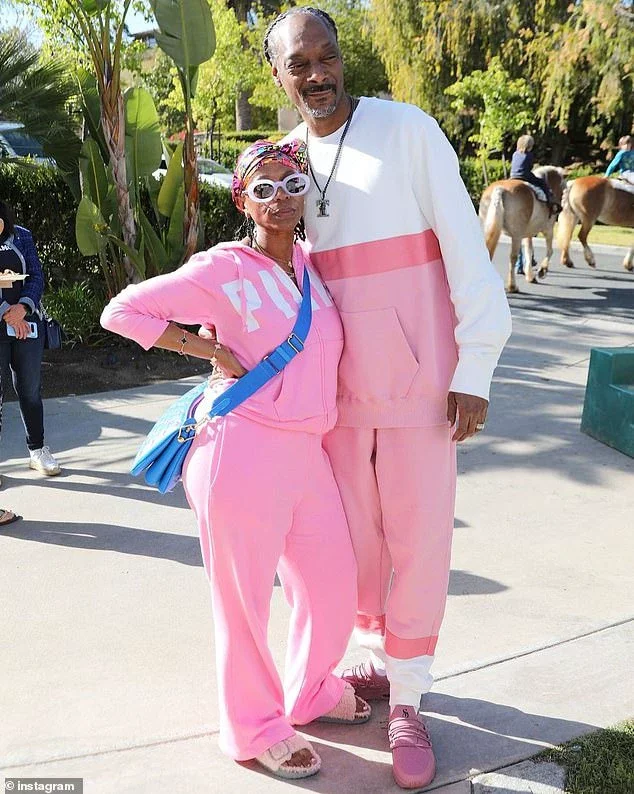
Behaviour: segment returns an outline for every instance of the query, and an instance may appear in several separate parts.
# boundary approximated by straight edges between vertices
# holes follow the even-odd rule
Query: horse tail
[[[571,190],[574,186],[574,181],[567,184],[562,197],[562,211],[559,216],[558,221],[558,228],[557,239],[558,245],[562,251],[567,251],[570,243],[575,226],[580,220],[573,209],[570,197]]]
[[[484,221],[484,229],[486,246],[492,259],[503,228],[504,212],[503,198],[504,194],[504,189],[498,186],[494,188],[491,194],[489,204]]]

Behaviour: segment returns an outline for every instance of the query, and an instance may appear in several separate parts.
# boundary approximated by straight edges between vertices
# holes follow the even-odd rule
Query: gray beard
[[[324,108],[313,108],[309,106],[305,99],[303,102],[304,108],[313,118],[318,119],[328,118],[330,116],[335,112],[337,105],[337,100],[335,99],[331,105]]]

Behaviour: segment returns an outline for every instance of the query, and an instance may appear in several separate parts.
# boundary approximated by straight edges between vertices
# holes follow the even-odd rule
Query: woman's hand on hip
[[[216,343],[215,351],[213,359],[215,368],[226,378],[238,378],[243,376],[248,371],[243,367],[230,349],[223,345],[217,343],[216,329],[212,326],[208,327],[202,325],[197,333],[201,338]]]
[[[214,365],[222,374],[225,378],[239,378],[248,372],[238,360],[230,349],[223,345],[217,344],[212,361]]]

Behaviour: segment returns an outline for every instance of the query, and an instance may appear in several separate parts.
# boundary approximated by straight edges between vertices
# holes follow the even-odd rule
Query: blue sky
[[[27,13],[23,7],[13,5],[9,0],[0,0],[0,29],[17,26],[28,29],[30,37],[36,40],[39,38]],[[146,22],[142,14],[136,11],[130,10],[127,16],[127,25],[131,33],[135,33],[150,28],[152,25]]]

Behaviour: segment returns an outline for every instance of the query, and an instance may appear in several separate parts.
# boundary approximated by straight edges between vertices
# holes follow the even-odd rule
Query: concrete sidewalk
[[[393,784],[385,735],[386,707],[378,706],[370,723],[363,727],[311,726],[306,732],[323,758],[323,772],[302,783],[283,782],[221,757],[215,741],[218,729],[210,602],[193,520],[180,489],[165,498],[126,474],[136,447],[162,409],[188,386],[187,381],[102,395],[51,400],[46,405],[47,441],[65,469],[63,475],[47,481],[25,467],[23,434],[15,404],[5,405],[0,505],[20,511],[25,520],[0,530],[0,715],[0,768],[7,777],[84,777],[86,794],[156,794],[307,791],[393,794],[401,790]],[[470,782],[480,773],[504,769],[548,746],[634,715],[632,680],[631,526],[634,461],[578,432],[590,346],[634,345],[634,334],[629,323],[540,306],[530,297],[514,300],[515,332],[496,375],[487,432],[459,449],[460,480],[449,601],[435,668],[438,684],[424,702],[438,759],[438,775],[431,788],[449,793],[521,790]],[[273,595],[270,637],[276,661],[282,666],[288,610],[278,586]],[[345,665],[362,658],[351,644]]]

